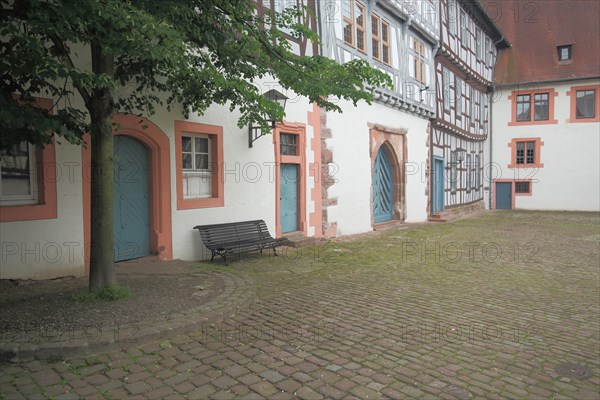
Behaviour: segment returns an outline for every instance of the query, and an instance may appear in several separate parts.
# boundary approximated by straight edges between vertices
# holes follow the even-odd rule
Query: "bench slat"
[[[264,220],[251,220],[231,223],[203,225],[198,225],[194,227],[200,233],[204,246],[208,248],[213,254],[211,260],[217,255],[221,255],[227,264],[227,254],[229,254],[248,249],[252,249],[259,250],[272,248],[276,256],[275,247],[289,243],[288,239],[276,239],[271,236]]]

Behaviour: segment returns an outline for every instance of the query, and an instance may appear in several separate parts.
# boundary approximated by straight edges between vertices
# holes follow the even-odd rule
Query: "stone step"
[[[304,247],[313,246],[316,242],[314,237],[307,237],[300,233],[293,233],[295,234],[285,235],[281,236],[287,238],[290,242],[289,246],[292,247],[297,248]]]

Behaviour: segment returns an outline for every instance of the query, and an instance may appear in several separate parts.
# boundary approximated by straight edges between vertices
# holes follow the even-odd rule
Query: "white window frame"
[[[182,175],[184,188],[183,193],[184,199],[204,198],[213,197],[212,188],[212,180],[213,176],[212,165],[212,151],[213,141],[210,135],[202,134],[197,134],[185,133],[181,135],[181,139],[183,142],[183,138],[191,138],[191,151],[184,151],[182,142]],[[190,192],[188,187],[189,183],[188,179],[186,179],[192,177],[200,177],[210,182],[211,188],[211,194],[207,196],[191,196],[185,194]],[[195,146],[196,138],[208,139],[208,149],[207,153],[201,152],[196,152]],[[206,154],[208,160],[207,169],[196,169],[196,155],[200,155],[202,154]],[[183,161],[183,154],[192,154],[192,168],[184,168]]]
[[[447,68],[443,67],[443,96],[444,96],[443,100],[444,110],[446,111],[450,111],[451,104],[450,93],[451,93],[450,86],[450,72]]]
[[[458,176],[458,154],[457,150],[453,150],[455,151],[451,151],[450,158],[450,184],[451,194],[455,194],[457,192]]]
[[[483,42],[483,37],[482,32],[480,28],[476,27],[475,31],[476,51],[476,59],[479,60],[484,60],[482,48],[484,43]]]
[[[466,175],[466,191],[468,194],[471,190],[471,186],[473,185],[472,173],[473,167],[472,165],[471,154],[467,154],[466,157],[466,170],[467,168]]]
[[[28,147],[28,157],[29,183],[30,193],[27,195],[4,195],[2,189],[2,183],[0,178],[0,204],[3,206],[15,205],[36,204],[38,203],[38,191],[36,155],[36,147],[30,143],[27,143]],[[1,178],[2,166],[0,162],[0,176]]]
[[[474,178],[475,184],[475,190],[479,192],[481,184],[480,165],[480,155],[476,153],[475,158],[475,174]]]
[[[455,102],[456,100],[455,109],[456,117],[460,118],[462,117],[463,109],[462,105],[463,89],[464,82],[460,78],[456,77],[455,78]]]
[[[457,29],[458,23],[457,14],[458,16],[457,9],[457,4],[456,0],[450,0],[449,6],[449,10],[448,21],[450,33],[455,36],[457,35]]]
[[[414,35],[411,39],[413,59],[413,78],[419,82],[423,84],[427,85],[427,48],[424,41]]]
[[[468,24],[468,20],[467,16],[465,12],[461,10],[459,15],[460,15],[459,19],[460,27],[460,34],[461,44],[465,47],[469,48],[468,34],[469,36]]]

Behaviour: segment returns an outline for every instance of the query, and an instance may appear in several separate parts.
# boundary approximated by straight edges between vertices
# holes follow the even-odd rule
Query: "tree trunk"
[[[91,119],[92,172],[91,189],[91,237],[89,290],[96,291],[116,283],[114,260],[115,251],[114,246],[113,197],[113,144],[112,121],[114,109],[113,89],[103,89],[92,92],[89,109]],[[114,55],[103,52],[103,48],[97,42],[92,42],[91,46],[92,58],[92,70],[96,74],[114,75]]]

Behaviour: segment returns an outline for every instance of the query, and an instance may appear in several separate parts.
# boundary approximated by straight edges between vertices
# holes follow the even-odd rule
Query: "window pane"
[[[345,22],[344,23],[344,31],[343,29],[344,40],[346,43],[351,45],[353,44],[352,35],[352,24]]]
[[[355,17],[357,25],[357,26],[364,27],[363,8],[358,5],[356,5],[355,8]]]
[[[535,161],[535,153],[534,155],[535,149],[535,143],[533,142],[527,142],[527,164],[533,164]]]
[[[9,151],[8,150],[0,151],[0,164],[1,174],[2,196],[28,196],[32,194],[30,178],[30,163],[29,146],[27,142],[22,142],[15,146]]]
[[[182,157],[182,168],[185,169],[192,169],[192,154],[183,154]]]
[[[389,47],[386,45],[382,45],[382,61],[385,63],[389,63]]]
[[[364,51],[365,49],[365,42],[364,37],[365,39],[365,33],[362,31],[357,31],[357,48]]]
[[[375,36],[379,36],[379,20],[377,17],[373,16],[372,17],[372,34]]]
[[[517,95],[517,105],[516,103],[517,111],[517,121],[528,121],[531,119],[530,102],[530,95]]]
[[[546,92],[541,94],[536,94],[534,97],[535,101],[534,116],[535,120],[548,120],[549,116],[549,96]]]
[[[529,182],[516,182],[515,185],[515,192],[518,193],[529,193]]]
[[[208,155],[206,154],[196,154],[195,157],[195,169],[198,170],[208,170]]]
[[[206,138],[195,138],[195,152],[198,153],[208,153],[208,139]]]
[[[289,155],[293,156],[297,155],[297,136],[292,134],[280,134],[280,153],[283,155]]]
[[[595,118],[595,90],[588,90],[586,91],[577,91],[576,98],[576,118]]]
[[[350,0],[343,0],[342,3],[342,10],[343,16],[347,18],[351,18],[351,11]]]
[[[382,40],[385,42],[389,41],[388,40],[388,26],[386,23],[382,23]]]
[[[192,147],[192,142],[190,137],[182,136],[182,151],[185,152],[191,152],[192,150],[191,145]]]
[[[524,150],[525,144],[522,142],[518,142],[516,145],[516,163],[519,164],[524,164]]]
[[[372,42],[373,56],[375,59],[379,59],[379,41],[375,39],[373,39]]]

